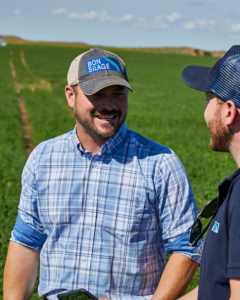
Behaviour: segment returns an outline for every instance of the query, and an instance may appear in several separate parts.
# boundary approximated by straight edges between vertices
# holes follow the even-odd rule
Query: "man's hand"
[[[189,284],[199,265],[199,264],[186,256],[181,254],[175,253],[170,258],[168,262],[161,278],[157,289],[153,296],[152,300],[174,300],[181,296],[185,291]],[[198,298],[193,298],[194,300]]]
[[[7,258],[4,271],[4,277],[3,292],[4,300],[28,300],[30,297],[34,287],[36,281],[38,269],[39,261],[39,253],[35,250],[24,246],[14,242],[10,241]]]

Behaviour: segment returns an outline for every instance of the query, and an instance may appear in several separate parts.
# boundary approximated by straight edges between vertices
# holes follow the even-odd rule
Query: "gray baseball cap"
[[[85,95],[91,95],[104,88],[110,86],[115,85],[119,85],[127,87],[128,89],[132,91],[129,81],[127,73],[125,64],[122,59],[115,54],[101,49],[96,48],[83,53],[75,58],[72,62],[69,69],[67,77],[68,83],[70,85],[74,85],[78,84],[81,89]]]

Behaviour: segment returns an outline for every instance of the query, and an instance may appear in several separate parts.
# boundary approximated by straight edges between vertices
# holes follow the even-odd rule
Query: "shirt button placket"
[[[90,259],[88,258],[87,262],[89,266],[89,270],[96,267],[95,265],[96,261],[96,257],[99,253],[96,253],[96,249],[94,245],[95,243],[95,232],[98,221],[97,219],[98,217],[98,212],[97,210],[99,205],[98,200],[99,202],[98,192],[99,186],[98,188],[99,178],[101,176],[101,172],[99,168],[101,164],[101,156],[97,155],[92,157],[90,164],[90,168],[89,173],[90,171],[91,188],[89,188],[89,199],[91,200],[92,206],[92,212],[94,212],[94,216],[92,216],[91,224],[86,226],[86,230],[89,234],[90,237],[91,235],[92,243],[92,249],[95,249],[91,254],[91,258]],[[92,284],[90,276],[91,272],[90,270],[89,275],[89,282],[90,286]],[[96,182],[93,186],[92,182]],[[93,258],[92,260],[92,256],[93,254]]]

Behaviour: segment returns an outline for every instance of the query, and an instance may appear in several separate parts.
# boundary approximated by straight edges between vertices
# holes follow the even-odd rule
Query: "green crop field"
[[[123,50],[113,51],[120,56],[126,63],[131,86],[135,92],[129,94],[129,110],[127,120],[128,127],[133,130],[174,150],[184,165],[191,181],[199,209],[203,207],[208,201],[217,195],[218,184],[226,177],[230,175],[237,167],[230,154],[212,152],[208,146],[209,140],[209,134],[204,120],[203,113],[206,104],[205,94],[188,88],[181,80],[181,73],[185,66],[191,64],[212,66],[217,59],[210,57],[196,57],[171,54],[143,53]],[[42,141],[56,136],[73,129],[75,122],[71,109],[67,105],[64,93],[68,68],[72,60],[86,49],[64,47],[28,45],[10,45],[4,48],[0,48],[0,89],[1,93],[0,108],[1,140],[0,155],[0,209],[1,213],[0,232],[0,289],[2,295],[2,278],[8,243],[15,221],[21,186],[20,182],[22,169],[27,158],[25,151],[24,131],[21,122],[21,114],[9,63],[9,52],[12,51],[12,59],[18,80],[21,95],[27,111],[32,134],[32,142],[34,146]],[[188,289],[190,290],[197,285],[199,273],[198,271]],[[36,288],[31,299],[38,299]]]

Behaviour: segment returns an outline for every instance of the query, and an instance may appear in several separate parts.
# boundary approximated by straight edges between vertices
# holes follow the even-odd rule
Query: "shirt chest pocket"
[[[119,198],[121,199],[109,199],[104,210],[103,217],[103,229],[111,233],[116,236],[121,237],[130,237],[136,235],[139,231],[140,226],[144,208],[144,199],[140,198],[130,199]]]
[[[53,211],[51,211],[46,215],[43,216],[43,222],[45,226],[49,233],[53,234],[60,237],[60,236],[64,236],[64,237],[69,235],[69,231],[71,227],[75,227],[79,225],[80,222],[82,217],[79,211],[75,210],[76,211],[63,210],[57,209]]]

